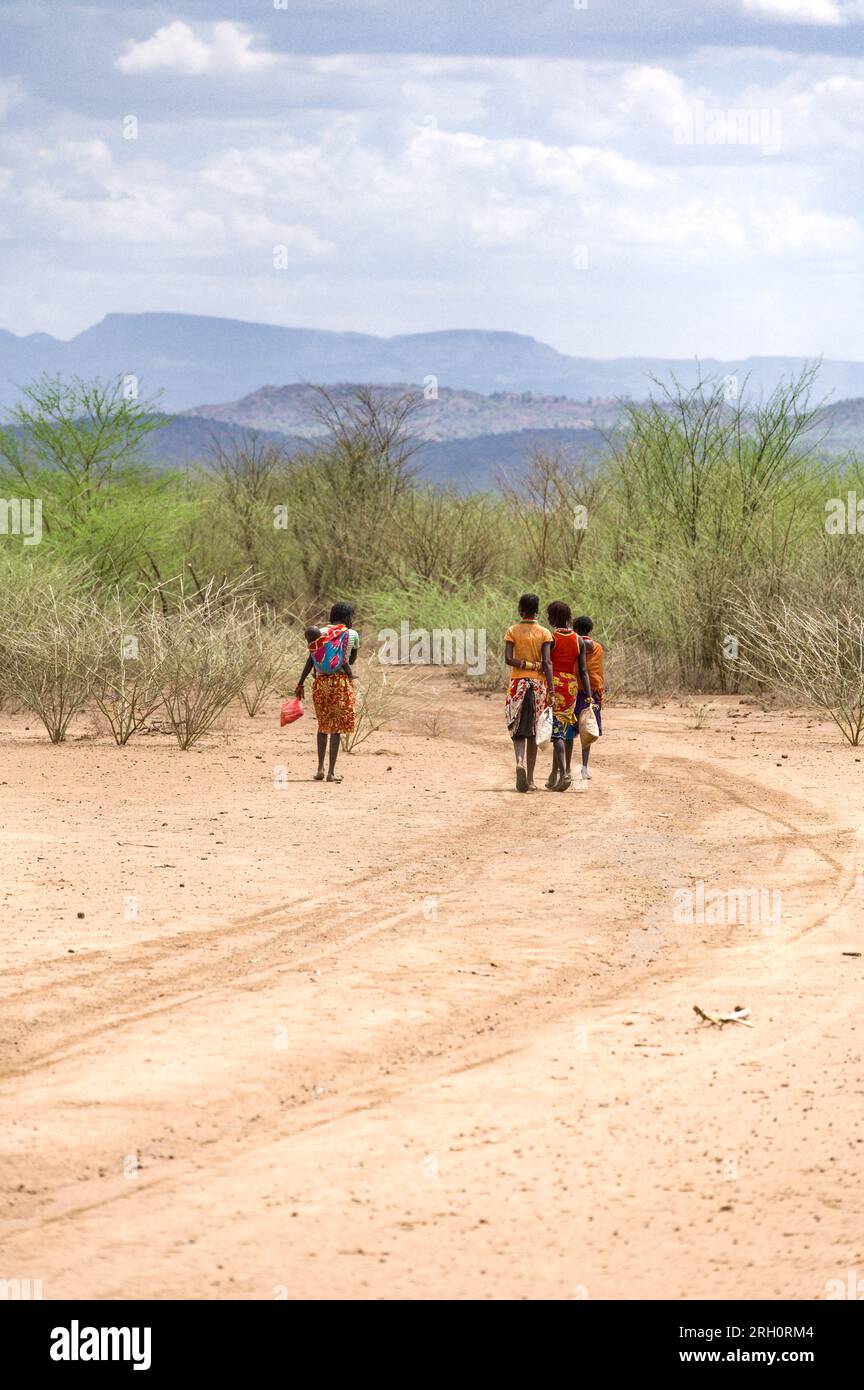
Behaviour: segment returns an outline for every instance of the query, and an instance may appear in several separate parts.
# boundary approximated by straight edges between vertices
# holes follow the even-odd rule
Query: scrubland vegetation
[[[411,426],[419,400],[382,401],[370,388],[345,405],[320,392],[326,436],[315,452],[289,456],[253,435],[182,472],[147,468],[138,457],[143,436],[159,426],[152,401],[126,399],[121,385],[43,380],[30,387],[0,434],[0,498],[41,500],[41,540],[29,546],[8,522],[0,539],[0,694],[10,706],[35,710],[53,741],[62,743],[74,715],[85,708],[97,711],[120,745],[159,715],[184,749],[196,743],[238,698],[253,717],[270,694],[290,691],[306,656],[301,627],[340,597],[354,601],[367,659],[363,672],[368,706],[386,701],[386,672],[368,661],[381,628],[486,629],[487,669],[471,681],[498,690],[505,680],[500,640],[520,592],[530,588],[591,615],[607,651],[612,694],[776,688],[825,710],[852,743],[864,730],[864,636],[862,632],[862,535],[831,533],[824,524],[828,500],[864,492],[861,464],[823,457],[813,431],[817,382],[815,368],[761,401],[727,399],[723,384],[706,381],[692,389],[656,383],[650,403],[626,407],[625,423],[591,467],[536,450],[495,492],[472,493],[425,485],[417,468]]]

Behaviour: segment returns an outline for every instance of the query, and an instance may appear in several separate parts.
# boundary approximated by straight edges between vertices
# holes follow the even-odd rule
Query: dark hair
[[[547,607],[547,618],[551,626],[559,628],[569,628],[571,620],[571,610],[569,605],[564,601],[552,601]]]
[[[304,630],[304,634],[305,640],[309,643],[321,637],[321,629],[311,625]]]
[[[535,594],[527,593],[520,596],[518,603],[518,610],[521,615],[528,617],[536,617],[540,604],[539,596]]]
[[[576,632],[582,636],[586,636],[593,630],[593,622],[591,618],[587,616],[579,616],[574,621],[573,626]]]
[[[354,608],[350,603],[344,602],[337,602],[331,608],[329,616],[329,622],[336,624],[343,624],[349,627],[354,615]]]

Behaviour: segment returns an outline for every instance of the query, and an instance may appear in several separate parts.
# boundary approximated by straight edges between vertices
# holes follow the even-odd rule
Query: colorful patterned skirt
[[[537,727],[541,716],[549,704],[548,692],[545,679],[536,679],[521,677],[511,679],[505,703],[505,717],[508,729],[512,738],[536,737]]]
[[[355,695],[354,684],[343,671],[330,674],[315,673],[313,683],[313,702],[318,722],[318,732],[326,734],[347,734],[353,732],[355,725]]]
[[[576,705],[579,692],[579,681],[575,674],[563,672],[554,675],[554,695],[552,739],[568,741],[574,738],[577,725]]]

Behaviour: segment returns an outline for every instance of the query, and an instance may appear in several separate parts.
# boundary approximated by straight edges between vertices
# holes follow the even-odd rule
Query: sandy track
[[[7,1200],[2,1277],[42,1278],[46,1297],[463,1298],[824,1297],[826,1281],[864,1264],[859,1171],[862,1157],[861,966],[860,893],[861,763],[826,729],[718,699],[706,729],[690,730],[677,707],[616,711],[587,792],[516,797],[498,703],[457,694],[439,739],[410,728],[376,738],[346,764],[342,787],[309,783],[309,729],[238,718],[227,737],[188,755],[153,739],[123,751],[89,739],[53,750],[7,718],[4,741],[3,1189]],[[780,930],[735,923],[674,925],[672,892],[700,879],[710,888],[755,887],[783,894]],[[698,1026],[691,1005],[750,1005],[754,1028]]]

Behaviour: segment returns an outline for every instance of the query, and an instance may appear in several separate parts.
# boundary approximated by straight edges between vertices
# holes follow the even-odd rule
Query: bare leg
[[[573,747],[574,741],[568,739],[565,743],[565,749],[566,771],[569,775],[570,772]]]
[[[528,779],[525,766],[526,756],[526,748],[527,740],[524,738],[514,738],[513,744],[517,767],[516,780],[516,786],[518,791],[527,791]]]
[[[556,756],[558,760],[560,770],[556,788],[560,792],[568,791],[572,783],[569,765],[569,759],[567,755],[570,749],[570,743],[564,744],[563,739],[556,742]]]
[[[527,764],[528,790],[536,790],[534,782],[534,773],[538,749],[536,739],[534,737],[527,739]]]
[[[341,741],[341,737],[338,733],[330,735],[329,758],[329,764],[327,780],[329,781],[342,780],[335,777],[335,767]]]
[[[553,750],[553,758],[549,776],[545,784],[547,789],[552,790],[556,788],[557,782],[560,775],[560,765],[559,754],[560,740],[553,740],[552,748]]]
[[[318,731],[317,739],[318,769],[316,775],[315,780],[323,780],[324,776],[324,765],[327,743],[327,734]]]
[[[590,745],[582,747],[582,770],[581,775],[584,780],[588,780],[590,777],[588,770],[588,764],[590,749]]]

